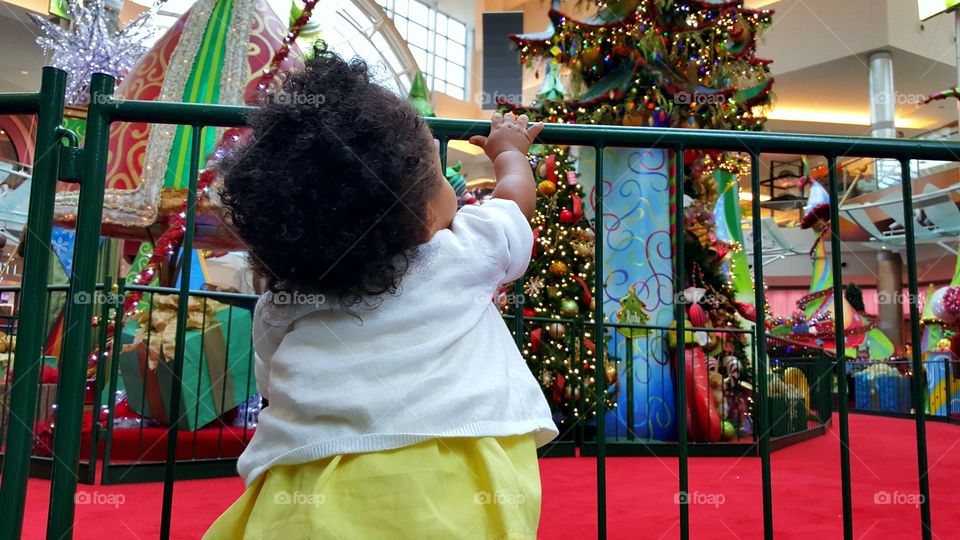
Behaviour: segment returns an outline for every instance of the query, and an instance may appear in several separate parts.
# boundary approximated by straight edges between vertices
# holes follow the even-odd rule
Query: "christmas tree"
[[[530,161],[537,187],[538,198],[534,217],[531,221],[535,239],[531,263],[523,283],[524,348],[523,353],[534,375],[539,379],[557,420],[562,425],[568,425],[579,418],[592,415],[595,406],[596,346],[591,334],[594,304],[593,296],[595,233],[585,214],[584,192],[576,171],[576,159],[568,146],[533,145],[530,150]],[[547,77],[537,98],[538,102],[562,98],[565,91],[562,81],[548,68]],[[606,406],[615,407],[616,369],[608,369],[604,376],[614,389],[606,395]],[[575,333],[568,327],[572,324],[583,325],[583,330]],[[514,307],[506,301],[502,306],[510,314]]]
[[[525,345],[522,352],[535,376],[539,379],[558,421],[562,425],[592,414],[595,406],[596,346],[591,333],[594,304],[592,288],[594,281],[594,230],[584,215],[583,188],[579,183],[575,167],[576,161],[567,147],[537,145],[531,148],[530,159],[537,183],[538,199],[535,214],[531,222],[535,239],[533,257],[523,284],[523,307]],[[608,408],[614,406],[615,391],[610,391],[606,396]],[[616,373],[612,368],[605,375],[609,384],[615,383]],[[582,331],[572,332],[570,324],[583,325]]]
[[[581,21],[553,8],[549,13],[552,25],[543,33],[512,36],[523,64],[545,78],[535,103],[528,106],[501,100],[501,110],[548,122],[750,130],[762,130],[773,82],[766,60],[755,57],[756,37],[770,24],[771,12],[746,9],[741,2],[715,2],[692,0],[630,0],[609,3],[599,2],[596,17]],[[695,305],[696,325],[722,329],[742,327],[744,319],[756,320],[755,309],[742,301],[753,294],[742,248],[737,177],[749,169],[743,156],[696,151],[684,154],[680,181],[685,200],[687,290],[699,291]],[[528,298],[524,315],[554,318],[582,315],[589,321],[593,311],[584,313],[585,299],[593,295],[592,226],[573,211],[575,204],[581,204],[582,187],[561,181],[575,166],[568,149],[545,149],[532,155],[540,196],[534,225],[538,249],[525,285]],[[595,398],[594,342],[587,358],[581,358],[563,340],[562,326],[552,323],[543,329],[534,325],[525,355],[558,411],[576,416],[591,410],[586,401]],[[701,348],[725,388],[724,402],[715,405],[738,432],[745,432],[746,389],[740,382],[750,380],[750,363],[746,345],[740,335],[710,332],[704,342],[687,345]],[[616,320],[643,324],[646,315],[639,299],[629,294],[621,300]],[[605,398],[609,404],[615,397],[616,371],[604,375],[609,385]],[[586,384],[591,391],[581,398],[569,383]]]
[[[553,8],[549,13],[552,25],[543,33],[513,36],[524,65],[537,70],[544,62],[565,67],[573,87],[573,99],[554,98],[540,101],[531,108],[501,100],[503,108],[544,121],[642,126],[663,126],[750,130],[761,130],[765,120],[764,107],[770,103],[773,80],[769,72],[769,61],[754,56],[758,34],[770,24],[771,11],[745,9],[740,1],[713,2],[693,0],[626,0],[612,3],[600,2],[596,18],[580,21]]]

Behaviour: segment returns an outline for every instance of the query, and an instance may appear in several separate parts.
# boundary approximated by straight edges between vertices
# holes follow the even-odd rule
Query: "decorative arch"
[[[0,115],[0,128],[5,131],[14,147],[19,162],[27,164],[32,164],[34,155],[35,145],[35,138],[34,134],[35,126],[35,117],[32,115]]]
[[[320,35],[334,51],[347,58],[357,55],[364,59],[369,65],[378,67],[378,82],[404,96],[409,92],[413,77],[420,70],[405,41],[396,29],[392,21],[374,0],[321,0],[315,9],[313,20],[320,24]],[[288,6],[288,1],[282,4]]]

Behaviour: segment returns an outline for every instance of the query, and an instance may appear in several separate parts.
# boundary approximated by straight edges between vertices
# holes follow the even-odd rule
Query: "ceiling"
[[[3,34],[3,53],[0,57],[0,92],[11,92],[34,91],[39,87],[41,67],[47,62],[41,50],[34,41],[39,33],[37,26],[27,15],[28,10],[0,1],[0,30]]]
[[[825,63],[807,67],[786,73],[778,74],[773,63],[776,80],[774,87],[776,101],[767,130],[848,135],[870,135],[869,122],[869,70],[866,55],[851,55]],[[897,126],[908,138],[958,120],[958,109],[954,100],[937,101],[925,106],[918,105],[924,97],[934,92],[956,85],[957,73],[954,66],[898,49],[892,49]],[[812,118],[819,121],[801,121],[792,118]]]

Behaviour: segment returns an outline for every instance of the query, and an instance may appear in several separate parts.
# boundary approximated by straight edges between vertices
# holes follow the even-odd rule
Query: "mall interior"
[[[0,0],[0,538],[545,538],[952,538],[960,516],[960,343],[960,0]],[[400,369],[454,324],[424,315],[461,297],[481,271],[464,262],[460,279],[390,325],[373,314],[404,300],[404,280],[416,279],[421,258],[442,234],[464,235],[472,215],[502,220],[506,206],[516,220],[497,226],[498,244],[463,244],[479,264],[531,253],[458,313],[484,313],[454,329],[462,343]],[[397,243],[410,188],[394,182],[421,159],[396,154],[407,128],[390,124],[405,114],[431,129],[439,152],[438,182],[452,187],[458,212],[426,242]],[[348,79],[302,87],[303,78],[332,56],[366,63],[370,83],[387,89],[381,103],[363,103]],[[519,470],[506,450],[455,460],[453,447],[529,437],[529,470]],[[527,132],[510,175],[490,142],[527,121],[546,125]],[[290,446],[255,479],[237,474],[259,445]],[[259,176],[235,172],[262,136],[288,157],[250,165]],[[283,365],[294,343],[305,338],[315,350],[295,349],[318,365],[356,346],[338,368]],[[281,134],[247,127],[257,107],[288,117]],[[548,439],[513,424],[498,431],[493,418],[542,415]],[[472,377],[490,378],[508,401],[461,393]],[[314,382],[315,393],[288,396],[276,372]],[[269,422],[316,429],[300,447]],[[490,431],[437,430],[464,415]],[[536,396],[536,411],[512,403],[523,384]],[[425,443],[439,442],[441,455],[414,459],[403,462]],[[363,403],[390,399],[385,418],[368,416]],[[238,207],[239,177],[259,199]],[[382,288],[363,280],[386,267],[393,273]],[[314,289],[290,282],[312,264]],[[513,364],[457,367],[500,355]],[[483,335],[497,335],[510,351],[493,352]],[[323,394],[357,400],[331,408]],[[349,427],[364,444],[337,441]],[[514,177],[523,179],[522,197],[510,195]],[[330,329],[343,316],[345,335]]]

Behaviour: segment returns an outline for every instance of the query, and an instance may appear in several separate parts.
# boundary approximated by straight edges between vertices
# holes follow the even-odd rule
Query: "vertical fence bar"
[[[754,430],[757,435],[761,465],[763,507],[764,540],[774,539],[773,524],[772,482],[770,455],[770,423],[769,406],[770,402],[767,398],[768,368],[765,316],[766,310],[763,271],[763,254],[760,199],[760,167],[759,152],[751,150],[752,229],[753,233],[752,238],[756,324],[754,379],[757,390],[757,398],[754,409],[757,417],[754,421]]]
[[[634,398],[634,376],[633,372],[634,368],[634,346],[632,337],[626,337],[625,341],[626,357],[625,373],[627,377],[626,386],[626,405],[627,409],[626,413],[627,427],[626,438],[631,441],[635,440],[634,425],[635,425]]]
[[[901,183],[902,191],[908,277],[908,286],[911,324],[912,356],[913,375],[912,380],[913,406],[915,410],[917,453],[920,495],[921,531],[923,540],[930,540],[932,536],[930,499],[924,406],[923,374],[920,344],[921,340],[919,324],[920,318],[918,302],[918,284],[912,196],[912,184],[909,160],[900,159],[902,178]],[[949,378],[949,370],[945,375]]]
[[[836,156],[830,154],[827,158],[830,210],[831,263],[833,274],[833,294],[835,346],[838,370],[839,427],[841,450],[841,471],[844,539],[853,540],[852,497],[847,395],[846,390],[846,363],[844,329],[842,270],[839,207],[839,197],[836,174]]]
[[[111,306],[115,305],[114,298],[115,291],[112,287],[112,278],[109,270],[103,282],[104,300],[98,322],[98,333],[96,370],[93,411],[92,415],[87,473],[82,483],[94,484],[96,476],[96,462],[98,458],[98,449],[100,437],[102,433],[100,425],[100,411],[103,404],[101,400],[106,381],[109,373],[108,364],[108,356],[106,355]]]
[[[114,328],[110,353],[110,370],[108,382],[109,387],[108,396],[106,426],[104,430],[105,437],[104,448],[101,465],[101,482],[105,484],[109,483],[110,477],[108,472],[112,450],[114,423],[116,407],[116,395],[118,383],[117,379],[119,375],[119,357],[122,347],[122,332],[124,321],[124,312],[123,307],[125,295],[125,278],[118,277],[116,287],[118,303],[114,315]],[[99,415],[95,414],[95,425],[99,425]]]
[[[587,416],[585,403],[588,389],[583,387],[582,377],[579,381],[579,397],[574,396],[578,413],[574,418],[571,425],[567,428],[567,433],[572,428],[574,435],[574,447],[581,450],[584,446],[584,426]],[[581,319],[577,319],[573,326],[573,335],[575,336],[578,358],[586,358],[587,350],[585,344],[585,331],[586,326]]]
[[[39,364],[43,339],[42,330],[46,316],[48,267],[55,191],[59,167],[60,145],[57,129],[62,121],[67,73],[50,67],[43,68],[38,104],[36,144],[31,191],[29,201],[23,279],[19,303],[17,332],[18,341],[14,359],[13,375],[9,387],[9,415],[2,477],[0,488],[0,538],[17,538],[21,537],[30,455],[33,441],[34,405],[39,385]]]
[[[99,253],[98,247],[100,235],[109,139],[109,116],[104,107],[111,98],[115,84],[115,78],[102,74],[96,74],[91,78],[90,99],[87,115],[81,186],[78,203],[76,237],[73,256],[73,265],[64,321],[64,333],[58,390],[58,406],[56,426],[54,430],[51,494],[49,504],[47,539],[72,538],[80,443],[91,331]]]
[[[946,396],[945,397],[945,413],[948,421],[952,418],[951,398],[952,394],[951,381],[952,376],[951,375],[952,363],[951,361],[952,355],[944,355],[944,375]],[[929,302],[929,299],[925,300]]]
[[[179,419],[181,415],[180,404],[182,393],[183,360],[188,309],[193,244],[196,213],[196,195],[199,171],[197,164],[201,153],[202,134],[203,126],[192,125],[191,132],[190,170],[186,202],[185,230],[181,253],[180,283],[178,297],[178,313],[176,323],[175,352],[173,362],[174,382],[171,389],[169,412],[168,442],[165,469],[160,534],[161,540],[168,540],[170,534]]]
[[[604,275],[596,269],[603,264],[603,162],[604,144],[601,142],[596,145],[595,186],[595,279],[594,333],[595,351],[595,386],[597,390],[596,425],[597,455],[596,459],[597,475],[597,496],[598,540],[605,540],[607,534],[606,511],[606,492],[605,461],[606,457],[605,422],[605,396],[606,386],[604,362],[606,347],[604,336],[604,311],[603,307]]]
[[[441,170],[445,176],[448,159],[448,147],[449,139],[446,135],[438,137],[438,149],[439,153]]]
[[[678,444],[678,496],[673,499],[679,502],[680,524],[680,539],[685,540],[689,538],[689,517],[688,438],[686,417],[687,403],[686,392],[685,315],[684,311],[686,300],[683,296],[685,280],[685,243],[683,193],[684,178],[683,165],[684,146],[678,146],[673,151],[672,167],[674,180],[672,204],[673,210],[675,252],[674,257],[674,312],[677,334],[677,376],[676,409]]]

